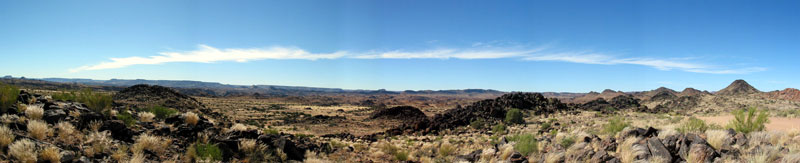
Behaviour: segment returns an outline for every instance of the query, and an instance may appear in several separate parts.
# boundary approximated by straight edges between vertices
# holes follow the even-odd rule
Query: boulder
[[[716,157],[720,156],[715,152],[713,148],[705,144],[696,143],[691,145],[689,150],[690,154],[686,157],[689,158],[694,158],[694,160],[703,160],[703,162],[713,162]]]
[[[103,125],[100,129],[101,131],[105,131],[106,130],[110,131],[113,138],[119,140],[131,143],[133,142],[133,136],[138,134],[132,130],[128,128],[127,127],[121,120],[108,120],[103,123]]]
[[[650,157],[660,157],[664,159],[668,162],[671,162],[672,158],[672,156],[670,152],[662,143],[658,138],[649,138],[647,141],[647,145],[650,152],[652,156]]]
[[[514,163],[526,163],[528,162],[526,157],[524,157],[521,153],[517,152],[514,152],[509,158],[509,162]]]
[[[57,123],[67,118],[68,114],[61,109],[51,109],[49,110],[45,110],[42,119],[44,120],[48,123],[53,124]]]

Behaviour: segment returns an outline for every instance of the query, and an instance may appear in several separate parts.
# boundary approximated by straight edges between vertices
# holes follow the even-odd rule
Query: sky
[[[720,90],[736,79],[744,79],[762,91],[800,87],[800,45],[800,1],[771,1],[767,3],[752,1],[570,1],[381,1],[296,0],[288,1],[206,1],[202,0],[84,1],[22,1],[0,0],[0,75],[33,78],[59,77],[63,78],[193,80],[243,85],[261,84],[356,89],[431,90],[479,88],[505,91],[566,92],[586,92],[607,89],[630,91],[651,90],[662,86],[678,90],[688,87],[712,91]]]

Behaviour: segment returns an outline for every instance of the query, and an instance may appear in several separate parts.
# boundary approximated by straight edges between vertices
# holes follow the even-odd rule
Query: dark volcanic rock
[[[65,110],[59,109],[52,109],[44,111],[44,113],[42,119],[46,121],[48,123],[54,124],[65,119],[67,116],[66,112],[63,111]]]
[[[395,107],[384,109],[382,109],[374,111],[370,117],[370,119],[390,119],[413,120],[424,119],[428,117],[422,112],[422,111],[417,108],[410,106],[397,106],[399,107]]]
[[[397,133],[397,131],[404,132],[417,132],[422,131],[426,133],[438,132],[438,131],[467,125],[471,122],[479,119],[491,121],[502,121],[505,116],[507,109],[512,108],[516,108],[526,110],[531,110],[535,115],[550,114],[559,111],[567,111],[568,107],[557,99],[551,98],[546,98],[542,95],[538,93],[510,93],[494,99],[482,100],[465,107],[459,107],[447,110],[443,113],[435,115],[431,120],[425,119],[411,123],[408,123],[398,128],[391,129],[385,133],[390,134]]]
[[[192,97],[180,93],[170,88],[155,85],[151,86],[152,85],[139,84],[141,85],[135,85],[125,89],[115,94],[113,97],[115,103],[136,107],[143,108],[154,106],[162,106],[177,109],[183,111],[198,109],[203,110],[205,106]]]
[[[652,156],[656,157],[660,157],[664,159],[668,162],[672,162],[672,156],[668,149],[662,143],[658,138],[651,138],[647,140],[647,145],[650,152]]]
[[[131,143],[129,142],[133,142],[133,136],[137,133],[126,127],[126,126],[123,121],[117,120],[107,120],[100,129],[101,131],[106,130],[110,131],[113,138],[119,140],[125,141]]]

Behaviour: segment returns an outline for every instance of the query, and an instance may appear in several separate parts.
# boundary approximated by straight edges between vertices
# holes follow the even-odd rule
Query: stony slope
[[[761,93],[760,91],[755,88],[745,81],[740,79],[736,80],[728,86],[726,88],[722,89],[715,94],[718,95],[729,96],[742,95],[753,94],[757,93]]]

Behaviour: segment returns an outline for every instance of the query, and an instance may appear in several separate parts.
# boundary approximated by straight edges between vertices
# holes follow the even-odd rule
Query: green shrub
[[[538,151],[538,142],[533,134],[523,134],[521,135],[517,135],[508,137],[508,140],[512,142],[516,142],[514,145],[514,149],[522,154],[522,155],[527,156]]]
[[[4,83],[0,83],[0,111],[5,112],[7,111],[7,109],[14,105],[16,102],[20,92],[18,88],[14,86],[5,84]]]
[[[630,126],[631,125],[627,122],[621,117],[613,117],[615,118],[611,118],[608,123],[603,126],[603,132],[607,134],[615,135],[617,133],[621,131],[626,127]]]
[[[439,156],[444,157],[450,156],[451,155],[455,153],[456,149],[457,148],[452,145],[447,143],[442,143],[439,148],[438,151]]]
[[[733,111],[734,119],[729,122],[729,127],[734,129],[736,131],[745,133],[749,133],[755,131],[763,131],[765,128],[764,124],[768,122],[767,111],[765,110],[757,111],[757,108],[751,108],[747,109],[744,109]],[[755,113],[758,112],[758,115]]]
[[[131,114],[126,111],[120,111],[116,116],[117,119],[123,121],[126,126],[131,126],[136,123],[137,120]]]
[[[64,91],[52,95],[53,99],[56,100],[67,101],[71,101],[83,103],[90,109],[94,111],[99,113],[103,113],[107,111],[107,110],[111,108],[113,102],[113,98],[110,94],[104,93],[93,92],[92,89],[87,88],[82,90],[78,92],[73,91],[69,92]]]
[[[523,115],[522,114],[521,110],[515,108],[511,108],[506,114],[505,118],[505,122],[509,124],[520,124],[524,123]]]
[[[195,146],[195,154],[198,159],[202,160],[221,161],[222,159],[222,152],[220,148],[215,144],[205,143],[196,143]]]
[[[542,130],[546,130],[545,131],[550,129],[552,124],[550,123],[552,122],[545,122],[541,124],[540,127]]]
[[[470,123],[470,127],[475,128],[473,129],[479,130],[484,129],[486,124],[485,123],[482,119],[475,119],[477,120],[474,120]]]
[[[576,142],[575,137],[569,136],[562,138],[559,144],[563,147],[565,148],[569,148],[571,146]]]
[[[156,115],[156,118],[161,119],[165,119],[169,117],[178,113],[178,111],[177,110],[161,106],[153,106],[155,107],[151,107],[144,109],[139,109],[139,111],[145,111],[150,112]]]
[[[504,134],[506,130],[506,126],[505,125],[501,123],[502,124],[499,124],[495,125],[492,129],[492,133],[495,134]]]
[[[691,132],[704,132],[710,127],[702,120],[694,117],[690,117],[688,121],[686,121],[677,128],[677,132],[678,131],[682,133]]]
[[[404,151],[399,151],[394,154],[396,160],[401,161],[407,161],[408,159],[408,152]]]

